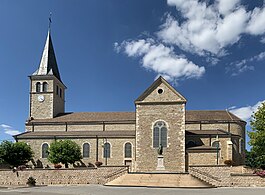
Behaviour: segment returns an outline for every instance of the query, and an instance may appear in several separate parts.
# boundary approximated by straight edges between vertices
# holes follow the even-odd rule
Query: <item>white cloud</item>
[[[220,0],[216,1],[218,2],[218,7],[220,14],[226,15],[228,14],[235,9],[235,7],[239,4],[240,0]]]
[[[237,76],[239,74],[248,70],[254,70],[254,66],[250,64],[252,64],[254,62],[265,60],[265,52],[262,52],[257,55],[250,58],[244,59],[240,61],[237,61],[230,64],[233,67],[229,70],[233,72],[232,75],[233,76]]]
[[[265,33],[265,7],[261,8],[255,8],[251,14],[251,18],[246,29],[247,32],[253,35],[261,35]]]
[[[256,105],[251,106],[247,106],[239,108],[235,108],[234,106],[234,108],[229,110],[229,111],[237,116],[243,120],[248,121],[250,120],[252,115],[253,115],[253,113],[257,111],[258,108],[265,100],[261,101],[260,101],[255,104]]]
[[[22,133],[21,132],[17,130],[6,129],[5,132],[6,134],[14,136],[12,135],[15,135]]]
[[[265,37],[262,37],[260,41],[261,43],[265,43]]]
[[[244,31],[246,23],[249,17],[249,16],[244,8],[241,8],[233,12],[228,15],[222,20],[216,21],[218,22],[217,27],[216,34],[216,38],[221,47],[222,48],[228,45],[233,44],[239,40],[240,38],[240,36]]]
[[[5,124],[1,124],[0,126],[3,128],[13,128],[10,126]]]
[[[4,131],[4,133],[8,134],[9,135],[15,135],[21,133],[20,131],[16,130],[14,130],[12,126],[4,124],[1,124],[0,127],[2,127]]]
[[[250,17],[250,15],[243,6],[239,5],[240,0],[222,0],[216,1],[212,4],[196,0],[168,0],[168,5],[173,6],[182,14],[183,20],[180,24],[180,20],[175,19],[171,16],[169,16],[166,22],[162,25],[158,35],[162,40],[168,44],[173,44],[184,50],[202,55],[213,54],[219,56],[223,54],[225,47],[226,47],[235,43],[239,40],[242,33],[245,33],[247,24]]]
[[[229,55],[228,51],[229,47],[239,42],[242,36],[247,34],[255,36],[258,35],[265,35],[265,6],[247,11],[245,7],[242,5],[240,0],[221,0],[211,1],[207,0],[203,1],[199,0],[167,0],[167,5],[175,7],[177,12],[176,17],[172,13],[168,13],[164,23],[160,25],[159,29],[155,34],[155,38],[138,40],[126,41],[125,53],[130,57],[135,56],[143,56],[142,63],[145,68],[154,70],[155,72],[179,79],[180,77],[189,78],[188,74],[197,78],[199,78],[205,71],[204,67],[199,68],[195,63],[185,57],[183,58],[173,53],[174,47],[190,53],[205,57],[206,61],[214,64],[218,63],[219,59],[225,55]],[[242,72],[249,70],[254,70],[254,65],[250,66],[243,62],[233,63],[236,67],[230,69],[233,75],[237,75]],[[121,51],[121,44],[114,43],[117,52]],[[159,55],[158,51],[166,52],[161,56],[157,57],[153,57],[154,53]],[[195,73],[195,69],[200,70],[197,76]],[[260,40],[265,43],[265,38]],[[167,57],[163,56],[167,52]],[[170,66],[165,64],[170,62]],[[209,59],[216,59],[212,61]]]
[[[142,39],[135,41],[125,41],[118,45],[116,43],[116,50],[123,50],[128,56],[133,57],[141,57],[141,63],[144,68],[148,70],[152,70],[158,74],[164,76],[167,80],[172,81],[177,81],[183,78],[200,78],[205,72],[205,67],[200,67],[192,62],[187,60],[185,56],[177,55],[174,53],[173,48],[165,46],[166,45],[159,43],[155,43],[154,39]]]

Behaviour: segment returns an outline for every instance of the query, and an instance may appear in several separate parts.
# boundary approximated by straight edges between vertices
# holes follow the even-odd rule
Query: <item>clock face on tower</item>
[[[46,99],[45,98],[43,95],[39,95],[38,97],[38,101],[41,102],[42,102]]]

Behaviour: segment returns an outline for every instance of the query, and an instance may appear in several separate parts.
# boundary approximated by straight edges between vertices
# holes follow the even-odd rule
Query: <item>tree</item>
[[[31,160],[32,160],[33,156],[33,152],[30,146],[28,145],[24,142],[18,142],[14,143],[9,141],[3,141],[0,145],[0,158],[2,163],[7,163],[15,167],[19,166],[20,165],[24,165]]]
[[[251,124],[252,130],[251,132],[248,132],[250,139],[249,143],[252,147],[250,151],[247,156],[247,162],[252,162],[253,167],[265,169],[265,103],[262,103],[252,117],[254,117],[253,118],[250,124]]]
[[[58,141],[55,141],[50,144],[48,160],[52,163],[55,164],[61,163],[65,165],[65,168],[68,168],[68,163],[72,164],[82,159],[81,150],[80,146],[75,143],[74,141],[68,140],[62,140]]]

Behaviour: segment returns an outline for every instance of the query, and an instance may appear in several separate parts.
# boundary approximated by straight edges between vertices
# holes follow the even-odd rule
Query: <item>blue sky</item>
[[[264,84],[265,80],[264,74],[265,48],[265,10],[263,1],[243,0],[219,0],[215,1],[179,0],[116,0],[109,1],[85,0],[72,1],[68,0],[45,1],[35,0],[16,1],[12,0],[1,0],[0,5],[1,28],[0,33],[1,40],[0,49],[0,91],[0,140],[12,139],[11,134],[24,131],[24,123],[28,116],[29,102],[29,81],[28,76],[36,70],[39,64],[47,33],[49,12],[52,12],[52,36],[58,64],[63,82],[68,88],[66,92],[66,111],[134,111],[134,101],[154,80],[158,75],[162,75],[182,94],[187,98],[187,110],[197,110],[228,109],[248,121],[252,113],[265,98]]]

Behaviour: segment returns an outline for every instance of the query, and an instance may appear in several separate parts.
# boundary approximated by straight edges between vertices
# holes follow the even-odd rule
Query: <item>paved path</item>
[[[162,188],[128,187],[110,187],[98,185],[92,185],[82,186],[50,186],[42,187],[26,188],[8,189],[0,188],[0,195],[18,195],[22,194],[27,195],[62,195],[60,194],[69,195],[136,195],[162,195],[160,194],[167,195],[226,195],[265,195],[265,188],[222,188],[200,189],[166,188]]]

